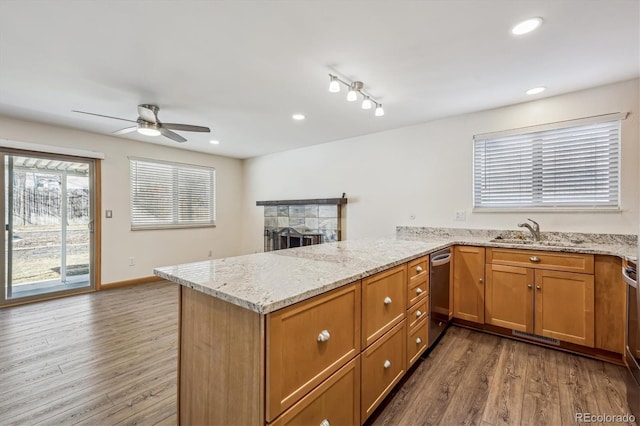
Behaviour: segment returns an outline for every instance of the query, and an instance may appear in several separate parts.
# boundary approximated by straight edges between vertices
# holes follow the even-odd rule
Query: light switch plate
[[[112,210],[106,210],[105,212],[105,216],[106,218],[110,218],[114,217],[112,215]]]
[[[466,211],[462,210],[457,210],[459,211],[455,211],[455,215],[454,217],[456,221],[465,221],[466,219]]]

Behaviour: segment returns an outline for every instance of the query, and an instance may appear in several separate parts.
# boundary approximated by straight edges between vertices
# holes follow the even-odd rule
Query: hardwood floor
[[[113,425],[176,425],[177,286],[164,282],[115,289],[10,308],[0,309],[0,425],[50,424]],[[478,424],[485,425],[522,424],[549,425],[574,424],[574,413],[621,414],[628,412],[622,367],[461,328],[450,327],[443,339],[427,358],[419,362],[409,376],[368,423],[374,425],[429,425]]]
[[[440,342],[427,358],[417,365],[399,389],[387,399],[386,404],[366,422],[371,425],[443,425],[466,424],[495,425],[563,425],[576,424],[575,413],[619,415],[630,413],[626,399],[626,388],[623,375],[628,373],[623,367],[470,330],[451,326]]]
[[[0,310],[0,425],[63,424],[111,425],[120,424],[176,424],[177,302],[177,286],[161,282],[86,294]]]

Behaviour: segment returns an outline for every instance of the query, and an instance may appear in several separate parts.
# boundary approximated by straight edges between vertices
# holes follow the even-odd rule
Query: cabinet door
[[[485,249],[481,247],[463,246],[456,246],[454,249],[453,294],[453,317],[461,319],[471,321],[478,323],[484,323],[485,296],[484,281],[485,253]]]
[[[535,334],[553,338],[564,341],[594,348],[594,275],[541,270],[537,270],[535,276]]]
[[[486,296],[486,322],[493,325],[529,333],[533,333],[533,290],[534,274],[533,269],[518,267],[488,264],[487,269]]]

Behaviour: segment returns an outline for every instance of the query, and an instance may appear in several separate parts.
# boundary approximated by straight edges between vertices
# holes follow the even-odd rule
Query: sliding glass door
[[[4,250],[1,264],[3,288],[0,303],[9,304],[24,300],[41,298],[57,293],[72,293],[94,288],[93,271],[94,175],[94,160],[56,155],[35,155],[18,152],[5,152],[0,154],[3,200],[1,212],[5,219],[5,231],[2,235]]]

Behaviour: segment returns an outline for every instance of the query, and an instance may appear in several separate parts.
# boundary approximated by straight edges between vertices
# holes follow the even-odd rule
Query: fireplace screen
[[[301,233],[292,228],[288,227],[278,231],[274,230],[265,229],[264,238],[264,250],[267,251],[277,250],[319,244],[323,242],[323,235],[316,233]]]

